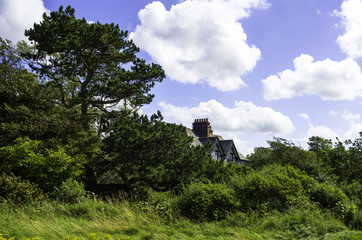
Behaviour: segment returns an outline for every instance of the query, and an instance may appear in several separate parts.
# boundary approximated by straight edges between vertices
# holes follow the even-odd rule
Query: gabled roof
[[[205,145],[210,140],[213,144],[213,148],[219,150],[221,154],[225,158],[229,155],[232,150],[234,154],[238,159],[238,161],[243,162],[248,162],[248,158],[247,160],[242,154],[238,152],[236,148],[233,140],[225,140],[221,137],[223,136],[216,135],[212,133],[207,137],[202,137],[190,128],[186,128],[186,129],[188,136],[192,136],[193,140],[192,145],[195,146]]]
[[[203,137],[198,140],[204,145],[208,143],[209,142],[213,143],[213,148],[214,150],[217,149],[222,158],[225,159],[226,155],[226,154],[221,144],[221,142],[218,137]]]

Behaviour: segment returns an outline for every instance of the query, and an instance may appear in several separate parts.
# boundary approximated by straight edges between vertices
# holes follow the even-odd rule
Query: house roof
[[[186,128],[187,133],[188,135],[193,137],[193,140],[192,145],[195,146],[201,146],[205,144],[209,141],[210,141],[215,145],[213,146],[218,145],[223,153],[223,154],[227,154],[234,149],[235,149],[236,153],[241,161],[244,162],[249,161],[239,152],[238,152],[233,141],[234,140],[224,140],[221,136],[213,134],[212,133],[210,137],[200,137],[196,132],[189,128]]]
[[[187,128],[186,127],[187,135],[193,137],[193,140],[192,145],[195,146],[203,146],[203,144],[199,141],[199,137],[191,130],[193,129]]]
[[[213,148],[215,149],[217,148],[221,155],[224,156],[225,156],[226,153],[225,153],[224,149],[220,143],[221,142],[218,137],[202,137],[204,138],[199,138],[199,141],[204,145],[208,143],[206,142],[212,142],[213,144]]]
[[[236,150],[235,154],[237,154],[240,160],[243,161],[248,161],[241,153],[237,151],[236,147],[233,140],[224,140],[220,141],[220,143],[224,150],[227,155],[231,150],[232,152],[234,148]]]

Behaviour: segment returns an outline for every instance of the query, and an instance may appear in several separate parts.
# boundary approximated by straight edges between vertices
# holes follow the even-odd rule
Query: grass
[[[72,240],[89,239],[111,239],[115,240],[134,239],[138,240],[157,239],[292,239],[362,239],[362,231],[352,231],[328,212],[323,212],[316,207],[312,206],[300,208],[292,208],[283,213],[275,211],[262,214],[255,212],[246,213],[238,212],[231,214],[224,220],[217,222],[194,222],[173,213],[173,218],[149,204],[142,204],[118,199],[106,200],[108,201],[88,200],[74,204],[68,204],[52,201],[45,201],[40,203],[23,206],[14,206],[6,203],[0,204],[0,228],[1,240],[7,240],[13,236],[13,240],[38,239],[68,239]]]

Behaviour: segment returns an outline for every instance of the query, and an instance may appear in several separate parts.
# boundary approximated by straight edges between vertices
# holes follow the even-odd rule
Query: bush
[[[87,194],[84,188],[84,184],[80,183],[75,180],[71,178],[70,178],[65,181],[64,181],[60,187],[55,189],[53,193],[53,197],[60,201],[68,203],[75,203],[83,201],[86,199]]]
[[[355,204],[354,206],[353,204],[348,206],[346,211],[344,220],[346,225],[353,229],[358,230],[362,230],[362,210],[357,208]]]
[[[343,190],[350,199],[361,209],[362,209],[362,184],[357,180],[343,187]]]
[[[42,141],[34,140],[27,137],[22,138],[20,137],[15,140],[13,145],[9,146],[0,147],[0,157],[3,161],[0,164],[0,170],[8,174],[13,173],[17,176],[21,176],[22,178],[27,179],[36,184],[46,192],[52,192],[55,187],[59,187],[65,179],[72,177],[76,178],[81,176],[83,173],[83,167],[86,161],[85,156],[80,154],[75,157],[70,156],[61,145],[54,145],[52,149],[45,148]]]
[[[281,210],[288,208],[288,203],[294,199],[304,195],[304,190],[302,187],[301,181],[288,175],[288,169],[293,167],[283,167],[276,165],[270,165],[272,166],[267,166],[258,172],[253,172],[243,176],[236,176],[232,178],[231,185],[235,192],[237,198],[240,203],[241,209],[245,211],[251,210],[260,210],[260,208],[268,208],[265,210],[270,210],[274,209]]]
[[[0,178],[0,202],[5,202],[3,201],[10,202],[16,204],[23,204],[30,203],[34,201],[39,201],[45,198],[45,196],[40,188],[36,184],[32,183],[27,180],[23,180],[19,177],[11,175],[2,175]]]
[[[327,184],[328,183],[314,183],[316,184],[312,185],[310,189],[308,189],[309,194],[312,201],[319,203],[321,207],[333,210],[336,213],[340,215],[345,213],[345,206],[348,201],[349,201],[348,197],[344,194],[344,192],[337,187],[332,186]],[[343,218],[343,215],[339,217]]]
[[[194,183],[187,187],[179,198],[178,205],[183,215],[195,220],[218,220],[226,218],[227,213],[235,209],[237,205],[233,190],[222,184],[216,184]]]

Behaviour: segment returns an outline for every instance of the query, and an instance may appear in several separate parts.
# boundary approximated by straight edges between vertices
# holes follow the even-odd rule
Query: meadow
[[[230,213],[222,221],[207,221],[203,222],[190,220],[179,215],[172,205],[171,198],[161,200],[156,195],[157,201],[142,202],[125,200],[124,197],[116,197],[105,200],[88,199],[79,203],[68,204],[50,200],[38,203],[15,207],[10,204],[2,203],[0,210],[1,219],[0,226],[1,240],[69,239],[73,240],[90,239],[108,240],[145,239],[258,239],[362,239],[362,231],[353,231],[348,229],[341,220],[336,219],[330,212],[323,212],[314,206],[293,207],[283,213],[276,211],[264,213],[251,212],[247,213],[239,212]]]

